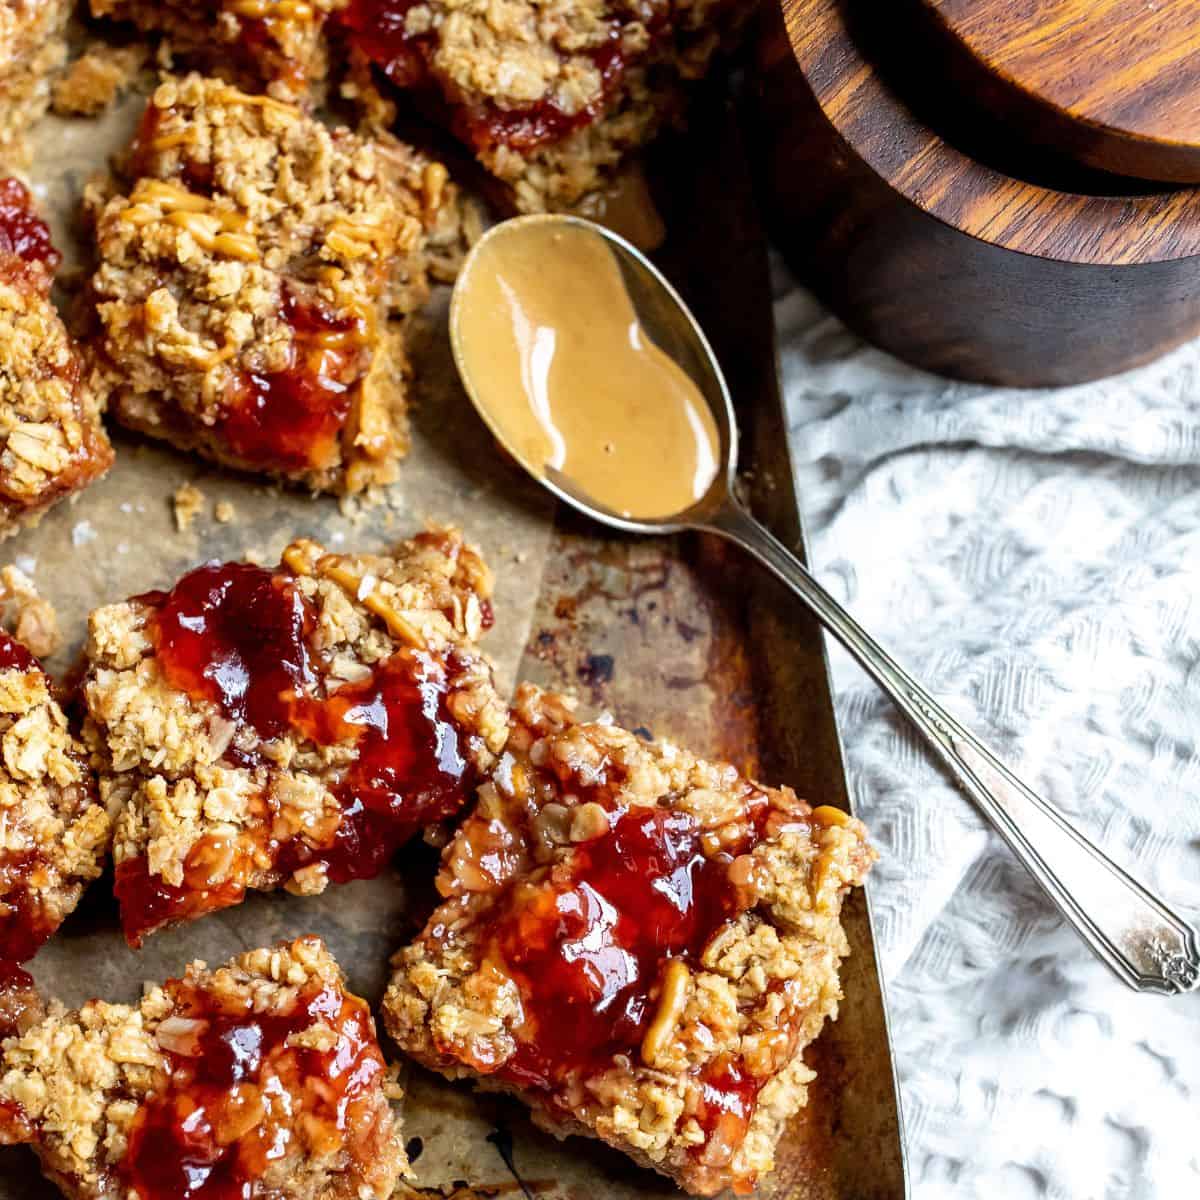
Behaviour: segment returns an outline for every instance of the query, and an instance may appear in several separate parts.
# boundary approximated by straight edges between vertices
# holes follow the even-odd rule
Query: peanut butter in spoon
[[[452,317],[456,352],[478,402],[496,435],[517,458],[542,478],[550,468],[569,478],[578,489],[607,510],[628,518],[655,518],[680,513],[703,496],[719,472],[720,434],[703,394],[680,367],[648,339],[629,296],[616,258],[603,239],[584,226],[535,221],[520,228],[500,226],[472,252],[457,286]]]

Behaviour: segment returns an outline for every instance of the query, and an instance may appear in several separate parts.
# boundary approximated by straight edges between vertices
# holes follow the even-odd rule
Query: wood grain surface
[[[766,7],[758,58],[767,196],[774,234],[797,269],[848,322],[870,339],[903,357],[939,372],[992,382],[1029,385],[1072,383],[1109,374],[1153,357],[1200,331],[1200,189],[1165,188],[1139,194],[1098,194],[1046,186],[1021,176],[1021,147],[1004,149],[1005,171],[935,130],[936,102],[910,103],[891,71],[869,56],[847,23],[847,8],[837,0],[785,0]],[[869,23],[876,43],[904,47],[899,33],[890,36],[888,20],[900,22],[899,8],[870,6]],[[929,60],[913,62],[909,75],[930,75]]]
[[[1095,167],[1116,173],[1154,180],[1200,182],[1200,2],[1188,0],[918,0],[925,18],[937,24],[961,76],[973,71],[989,102],[1029,137],[1051,145]]]

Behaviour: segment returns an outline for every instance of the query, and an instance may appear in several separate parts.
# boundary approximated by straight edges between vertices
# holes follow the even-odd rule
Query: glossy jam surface
[[[33,212],[31,196],[23,184],[12,178],[0,179],[0,253],[12,254],[28,262],[44,262],[51,271],[59,264],[60,256],[53,246],[48,226]]]
[[[264,740],[279,737],[290,729],[290,714],[296,697],[310,693],[317,678],[306,640],[317,621],[311,607],[287,579],[261,567],[245,563],[209,563],[182,577],[159,607],[151,627],[156,656],[170,684],[191,696],[215,702],[229,720],[250,725]]]
[[[365,1133],[377,1103],[374,1093],[385,1070],[365,1003],[330,986],[303,992],[290,1010],[264,1015],[218,1007],[211,996],[193,984],[177,982],[169,986],[176,1006],[170,1025],[159,1030],[170,1071],[164,1088],[145,1101],[135,1115],[126,1155],[118,1170],[123,1183],[141,1200],[246,1200],[261,1193],[256,1184],[273,1162],[306,1154],[330,1155]],[[334,1030],[333,1045],[321,1050],[288,1044],[288,1038],[320,1023]]]
[[[320,304],[302,303],[286,293],[283,314],[294,330],[290,364],[284,371],[268,374],[245,373],[236,401],[219,428],[232,451],[247,462],[290,470],[323,467],[334,459],[338,436],[349,412],[354,390],[360,380],[362,349],[368,339],[364,321],[331,315]]]
[[[377,875],[398,848],[422,826],[450,816],[460,808],[470,783],[470,770],[458,732],[444,704],[447,688],[446,668],[426,655],[404,650],[385,661],[367,681],[341,688],[325,701],[301,706],[297,727],[320,745],[355,739],[358,754],[334,788],[343,812],[333,845],[317,849],[295,839],[280,855],[280,865],[289,872],[312,861],[326,864],[328,877],[338,883]]]
[[[737,1149],[744,1140],[754,1113],[762,1081],[743,1071],[735,1061],[729,1060],[711,1068],[700,1078],[700,1103],[696,1117],[706,1136],[705,1147],[721,1146],[724,1150]],[[735,1185],[735,1192],[742,1194],[749,1189]],[[713,1157],[711,1150],[707,1157]]]
[[[558,140],[594,121],[604,110],[623,77],[628,64],[620,44],[621,26],[634,19],[632,14],[614,9],[610,12],[611,38],[591,54],[601,78],[600,93],[593,103],[569,114],[551,101],[542,101],[520,108],[506,109],[492,103],[455,106],[454,113],[455,132],[479,150],[499,144],[526,150]],[[351,0],[349,5],[336,19],[353,46],[384,73],[392,83],[401,88],[421,87],[428,82],[435,35],[408,33],[406,16],[421,0]],[[660,5],[646,27],[658,34],[668,16],[667,6]]]
[[[28,671],[40,669],[39,663],[29,650],[20,642],[5,632],[0,631],[0,670],[13,670]]]
[[[58,924],[46,914],[39,899],[37,888],[49,869],[44,857],[37,850],[0,852],[0,960],[19,963],[29,960],[56,930]]]
[[[496,947],[521,992],[527,1024],[516,1054],[503,1065],[502,1073],[522,1085],[550,1089],[574,1072],[592,1073],[609,1065],[616,1054],[636,1054],[654,1010],[654,991],[668,958],[697,958],[720,926],[741,911],[737,891],[728,880],[728,858],[707,858],[701,850],[701,829],[690,815],[659,809],[632,809],[605,835],[576,849],[567,874],[556,871],[539,885],[517,885],[496,931]]]
[[[447,709],[447,695],[462,664],[453,652],[445,660],[405,647],[376,666],[364,680],[329,691],[323,662],[309,647],[317,616],[287,576],[247,564],[208,564],[184,576],[170,593],[149,593],[139,599],[155,609],[149,626],[156,657],[169,683],[192,697],[217,703],[225,717],[268,741],[290,733],[320,745],[354,744],[354,759],[326,782],[342,810],[332,835],[279,837],[266,806],[232,842],[213,836],[201,840],[187,856],[182,885],[170,884],[148,871],[145,859],[128,860],[117,867],[115,886],[127,939],[135,946],[152,929],[239,903],[256,872],[282,880],[301,868],[320,863],[333,883],[375,876],[417,829],[457,812],[474,783],[463,736]],[[236,731],[224,757],[238,765],[253,766],[263,761],[257,750],[240,749]]]
[[[199,918],[207,913],[238,904],[244,898],[250,862],[239,845],[233,852],[239,856],[231,877],[218,880],[200,877],[191,865],[197,851],[206,852],[217,839],[203,839],[191,854],[183,885],[168,884],[162,877],[150,873],[146,857],[129,859],[117,864],[114,871],[114,892],[119,904],[123,932],[128,943],[135,948],[140,947],[146,934],[169,924]]]

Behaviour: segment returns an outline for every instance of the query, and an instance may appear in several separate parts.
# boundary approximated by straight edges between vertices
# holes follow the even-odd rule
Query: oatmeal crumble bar
[[[498,0],[484,5],[472,0],[352,0],[330,23],[349,46],[352,61],[374,64],[396,87],[415,90],[474,152],[487,169],[511,187],[516,207],[526,212],[570,206],[608,181],[626,154],[646,144],[679,111],[682,83],[703,75],[720,41],[750,11],[750,0],[656,0],[635,4],[625,0]]]
[[[92,1000],[73,1012],[51,1003],[43,1014],[32,1013],[18,981],[7,988],[1,1010],[17,1005],[16,1031],[0,1049],[0,1140],[33,1145],[46,1175],[74,1200],[194,1200],[220,1196],[261,1200],[387,1200],[407,1166],[398,1129],[385,1092],[391,1089],[367,1003],[346,991],[342,973],[319,938],[311,936],[246,953],[212,972],[201,962],[191,963],[183,977],[148,987],[135,1006]]]
[[[348,0],[89,0],[91,15],[130,22],[143,32],[162,33],[169,39],[171,54],[182,56],[192,64],[251,86],[264,86],[281,98],[303,98],[311,86],[324,80],[328,65],[322,30],[330,14],[343,8]]]
[[[0,631],[0,961],[17,962],[29,960],[76,907],[87,884],[100,875],[112,835],[108,812],[97,802],[96,789],[83,746],[71,735],[65,715],[52,695],[50,680],[26,646]]]
[[[49,102],[52,77],[65,61],[65,44],[61,35],[72,6],[70,0],[3,0],[0,4],[0,162],[13,166],[27,166],[28,153],[23,134],[44,114]]]
[[[412,312],[426,297],[428,239],[440,230],[451,189],[445,169],[394,139],[365,140],[344,129],[332,129],[289,104],[240,92],[218,80],[192,75],[164,80],[149,102],[121,181],[90,193],[100,262],[90,285],[101,326],[92,340],[97,387],[121,423],[235,467],[263,472],[317,489],[349,494],[392,479],[408,444],[402,330],[386,316]]]
[[[318,893],[330,883],[378,875],[397,847],[419,830],[456,814],[505,743],[508,713],[493,688],[490,665],[475,644],[490,620],[490,572],[454,529],[424,532],[385,555],[327,554],[313,542],[294,542],[275,571],[243,563],[209,563],[184,576],[169,593],[153,593],[95,611],[90,617],[83,691],[87,712],[83,734],[97,761],[103,800],[120,811],[114,836],[115,886],[126,936],[134,946],[154,929],[241,902],[247,889]]]
[[[789,789],[762,788],[726,765],[705,762],[670,744],[648,744],[614,725],[576,722],[566,701],[525,684],[517,695],[508,750],[444,855],[437,885],[444,900],[414,943],[398,953],[383,1007],[385,1025],[401,1047],[421,1062],[451,1077],[472,1076],[481,1086],[516,1093],[532,1107],[536,1122],[558,1135],[595,1135],[698,1194],[749,1190],[772,1166],[774,1147],[786,1122],[804,1104],[811,1073],[801,1054],[837,1009],[839,961],[849,950],[839,920],[844,892],[861,882],[874,857],[861,823],[830,807],[812,808]]]
[[[112,463],[112,451],[100,421],[98,399],[84,378],[79,352],[49,298],[59,256],[52,244],[48,228],[34,212],[29,192],[18,180],[0,178],[0,537],[8,536],[22,526],[35,523],[49,506],[99,478]]]

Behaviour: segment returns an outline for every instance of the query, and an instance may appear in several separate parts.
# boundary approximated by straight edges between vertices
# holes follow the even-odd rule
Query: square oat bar
[[[100,420],[98,398],[84,379],[80,355],[49,297],[59,257],[47,227],[34,211],[29,191],[16,179],[0,177],[0,539],[37,522],[48,507],[105,474],[114,457]]]
[[[96,386],[124,425],[223,463],[342,494],[393,480],[408,445],[402,332],[387,322],[389,309],[410,313],[427,294],[426,240],[450,194],[445,169],[393,139],[365,140],[345,129],[331,129],[294,106],[239,91],[218,80],[193,75],[165,80],[150,99],[121,181],[91,195],[99,261],[90,286],[100,325],[93,340]]]
[[[28,150],[24,141],[24,134],[44,113],[49,103],[52,77],[65,61],[66,49],[62,32],[73,6],[70,0],[6,0],[0,7],[0,165],[27,166]]]
[[[8,634],[0,632],[0,962],[21,962],[31,958],[76,907],[87,884],[101,874],[111,839],[111,822],[105,809],[97,802],[96,787],[83,745],[71,734],[64,713],[52,695],[50,680],[30,652]]]
[[[837,1010],[839,961],[849,951],[839,920],[843,895],[862,881],[874,857],[861,823],[832,808],[812,808],[789,790],[760,787],[729,766],[705,762],[670,744],[648,744],[614,725],[576,722],[564,700],[526,685],[518,691],[509,748],[444,855],[437,886],[444,899],[414,943],[397,954],[383,1010],[386,1027],[402,1048],[432,1069],[517,1095],[532,1107],[536,1123],[558,1135],[595,1135],[697,1194],[749,1190],[772,1166],[774,1148],[786,1122],[804,1105],[811,1074],[801,1053]]]
[[[515,208],[528,212],[569,207],[609,182],[625,156],[645,145],[681,111],[684,82],[703,76],[719,44],[754,7],[748,0],[655,1],[635,4],[624,0],[502,0],[484,5],[467,0],[353,0],[331,20],[330,29],[347,44],[352,62],[372,65],[395,86],[412,92],[474,152],[485,167],[510,187]]]
[[[322,31],[329,14],[345,6],[347,0],[89,0],[91,15],[133,23],[141,32],[165,34],[173,55],[185,58],[190,64],[250,86],[264,86],[281,99],[303,99],[311,86],[324,80],[328,64]]]
[[[505,743],[507,711],[494,689],[490,665],[475,643],[490,620],[490,572],[455,530],[425,532],[384,555],[329,555],[311,541],[292,544],[275,571],[244,563],[208,563],[180,579],[172,589],[99,609],[90,615],[83,692],[88,714],[83,733],[98,763],[101,797],[120,812],[114,837],[115,885],[125,934],[132,945],[157,928],[239,903],[248,889],[318,893],[331,883],[378,875],[399,845],[421,830],[456,814]]]
[[[387,1200],[407,1166],[398,1127],[387,1100],[388,1080],[368,1005],[345,989],[342,973],[320,940],[312,936],[246,953],[214,971],[193,962],[182,978],[149,986],[136,1006],[92,1000],[73,1012],[53,1003],[43,1012],[25,980],[9,978],[0,1006],[11,1033],[0,1051],[0,1141],[31,1144],[48,1176],[73,1200],[183,1200],[215,1196],[260,1200]]]

